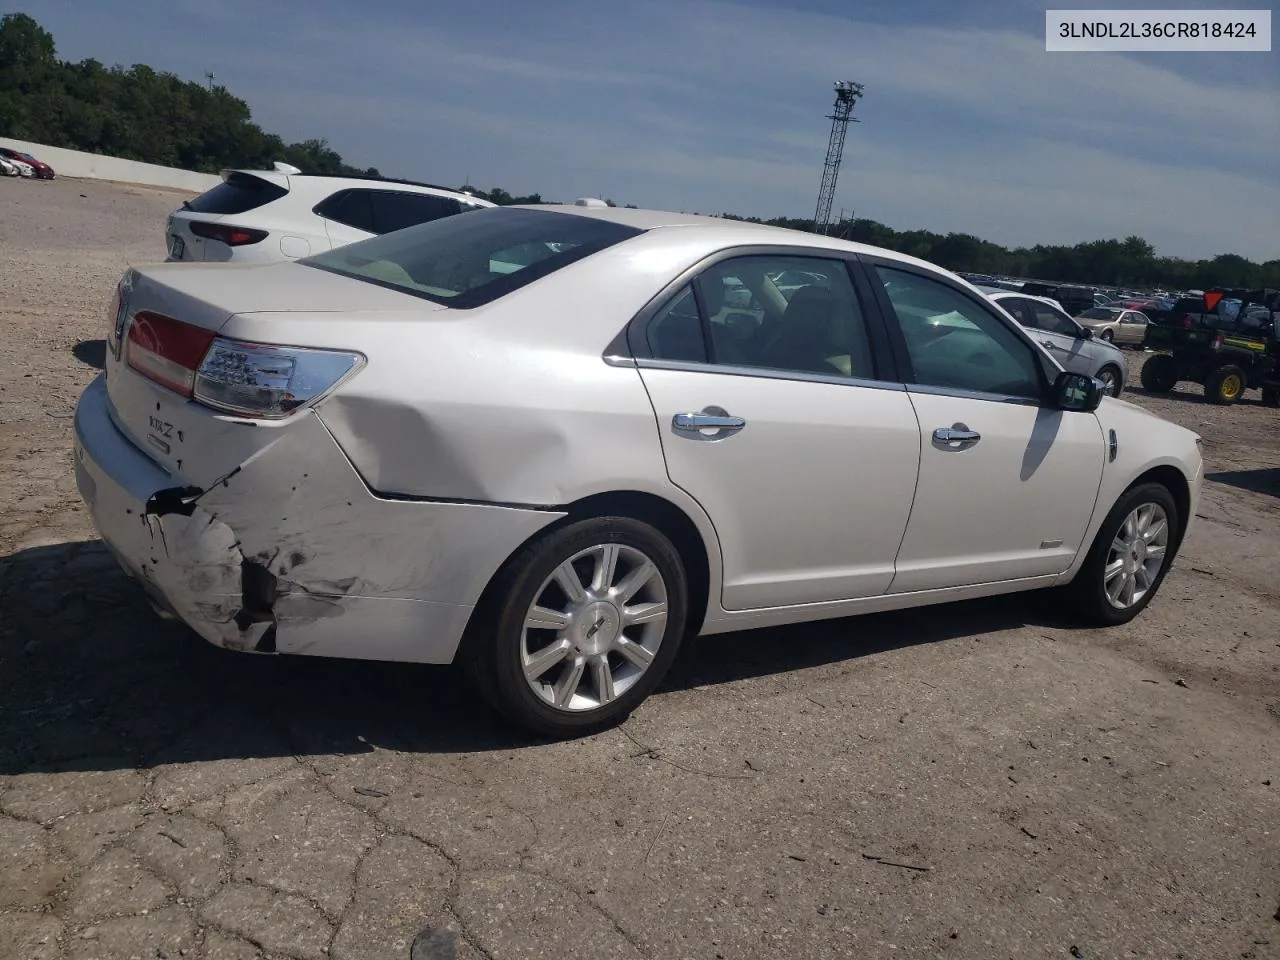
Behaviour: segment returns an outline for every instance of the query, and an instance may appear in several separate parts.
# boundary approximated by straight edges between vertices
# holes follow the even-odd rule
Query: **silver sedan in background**
[[[1095,337],[1093,331],[1074,320],[1052,299],[989,287],[978,287],[991,299],[1008,312],[1068,371],[1096,377],[1106,383],[1109,395],[1119,397],[1127,380],[1128,368],[1123,352],[1111,343]]]

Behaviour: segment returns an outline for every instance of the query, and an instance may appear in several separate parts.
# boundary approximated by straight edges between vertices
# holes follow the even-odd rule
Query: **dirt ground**
[[[998,600],[709,639],[690,644],[669,681],[621,729],[576,743],[531,744],[494,720],[449,669],[261,657],[222,652],[156,617],[103,551],[75,492],[71,459],[72,404],[100,365],[111,287],[126,264],[163,258],[163,218],[181,196],[138,187],[63,180],[0,183],[0,905],[0,959],[148,958],[346,960],[473,958],[1057,958],[1280,958],[1280,414],[1255,402],[1213,408],[1191,393],[1128,398],[1204,433],[1211,476],[1198,525],[1154,605],[1132,625],[1108,631],[1076,630],[1032,598]]]

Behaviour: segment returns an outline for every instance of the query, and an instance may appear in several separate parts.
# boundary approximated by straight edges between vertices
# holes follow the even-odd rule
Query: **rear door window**
[[[382,235],[422,223],[457,214],[463,210],[455,199],[435,195],[392,190],[347,189],[335,193],[316,207],[314,212],[324,218],[371,234]]]
[[[451,198],[428,194],[379,190],[365,192],[370,194],[374,232],[380,234],[388,233],[426,222],[461,213],[460,203]]]
[[[313,209],[316,214],[326,219],[369,233],[375,233],[373,208],[370,197],[371,191],[346,189],[331,195]]]
[[[275,183],[250,174],[236,172],[231,174],[221,183],[185,204],[185,210],[213,215],[240,214],[263,206],[288,194],[288,189]]]

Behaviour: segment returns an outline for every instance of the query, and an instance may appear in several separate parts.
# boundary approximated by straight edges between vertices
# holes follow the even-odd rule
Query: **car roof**
[[[281,171],[244,168],[222,170],[223,179],[232,174],[243,174],[265,180],[287,189],[304,184],[315,186],[332,186],[342,184],[375,188],[379,185],[391,185],[417,187],[426,190],[443,192],[454,196],[465,197],[479,204],[492,206],[491,202],[467,192],[466,190],[413,180],[357,174],[331,174],[289,173]]]
[[[1061,309],[1061,305],[1055,300],[1049,297],[1024,293],[1003,288],[997,288],[980,285],[976,288],[992,299],[1015,297],[1038,301]]]
[[[762,245],[807,246],[882,257],[906,264],[921,266],[933,271],[946,270],[937,264],[888,249],[794,229],[706,215],[681,213],[643,208],[582,206],[575,204],[512,205],[506,209],[538,210],[592,218],[646,231],[696,227],[722,234],[724,245]]]

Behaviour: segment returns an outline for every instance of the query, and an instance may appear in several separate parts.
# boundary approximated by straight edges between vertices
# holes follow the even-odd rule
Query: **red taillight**
[[[192,396],[196,373],[215,336],[215,332],[146,311],[141,311],[134,315],[127,338],[127,362],[129,366],[155,382],[188,398]]]
[[[237,246],[248,245],[260,242],[269,235],[266,231],[193,220],[189,222],[190,229],[195,235],[208,239],[218,240],[230,246]]]

